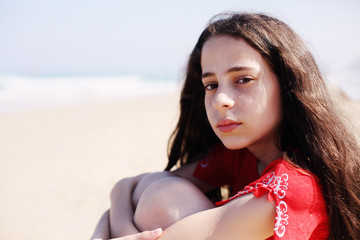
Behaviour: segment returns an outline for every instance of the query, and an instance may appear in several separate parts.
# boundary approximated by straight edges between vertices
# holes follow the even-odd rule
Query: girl
[[[122,180],[113,188],[110,218],[106,213],[99,223],[94,235],[106,238],[108,225],[113,237],[130,235],[121,239],[218,239],[357,239],[360,235],[360,178],[359,149],[353,136],[348,130],[332,102],[314,59],[299,37],[284,23],[274,18],[260,14],[232,14],[216,16],[202,33],[189,59],[185,82],[181,95],[181,112],[178,124],[171,138],[167,171],[180,165],[176,171],[143,175]],[[216,209],[203,194],[228,184],[233,197],[216,203]],[[163,233],[159,230],[137,234],[138,230],[149,230],[160,226],[166,228]]]

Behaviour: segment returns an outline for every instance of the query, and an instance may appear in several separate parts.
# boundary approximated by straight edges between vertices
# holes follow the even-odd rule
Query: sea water
[[[27,111],[42,108],[50,108],[56,106],[64,106],[94,102],[112,101],[134,97],[146,96],[170,93],[177,93],[181,87],[181,80],[176,77],[167,77],[143,75],[92,76],[64,76],[36,77],[20,75],[0,74],[0,114],[10,112]],[[328,83],[340,88],[350,97],[356,100],[360,100],[360,70],[355,71],[350,71],[337,75],[333,74],[325,77]]]
[[[178,91],[180,81],[174,77],[165,77],[138,75],[99,76],[65,76],[37,77],[18,75],[0,74],[0,113],[26,111],[37,109],[49,108],[57,106],[66,106],[85,103],[111,101],[135,97],[172,93]]]

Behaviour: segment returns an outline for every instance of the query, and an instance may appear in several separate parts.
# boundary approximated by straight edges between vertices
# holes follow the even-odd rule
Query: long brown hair
[[[243,39],[259,52],[277,76],[280,83],[284,113],[284,120],[275,140],[278,147],[283,153],[286,159],[295,165],[312,172],[318,177],[323,190],[323,195],[326,201],[330,224],[330,239],[357,239],[360,235],[360,160],[360,152],[354,136],[349,131],[332,100],[318,68],[310,52],[296,33],[288,26],[278,19],[262,14],[234,14],[217,15],[202,33],[194,49],[191,54],[188,62],[184,86],[182,90],[180,104],[180,117],[177,125],[169,141],[169,161],[166,169],[170,170],[173,166],[189,163],[203,156],[211,145],[219,141],[212,130],[207,119],[204,104],[204,92],[201,81],[201,53],[204,43],[211,37],[217,35],[225,35]],[[299,150],[300,154],[294,154],[294,148]]]

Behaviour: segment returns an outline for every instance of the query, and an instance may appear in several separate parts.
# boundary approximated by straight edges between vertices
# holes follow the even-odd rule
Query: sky
[[[183,74],[187,58],[208,20],[215,14],[226,11],[240,11],[263,12],[279,18],[287,23],[302,37],[313,53],[324,73],[338,75],[347,70],[360,69],[360,1],[356,0],[319,0],[315,1],[267,0],[256,1],[232,0],[183,0],[179,1],[141,0],[0,0],[0,73],[36,76],[57,75],[100,75],[141,74],[177,76]]]

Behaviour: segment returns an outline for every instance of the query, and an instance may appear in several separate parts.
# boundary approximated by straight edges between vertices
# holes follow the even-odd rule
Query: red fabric
[[[228,185],[232,187],[232,191],[231,195],[233,195],[244,188],[245,186],[259,178],[259,175],[257,169],[257,159],[253,154],[246,149],[234,150],[230,150],[226,148],[221,144],[219,144],[214,147],[204,159],[200,161],[195,170],[193,175],[203,181],[214,186],[221,186]]]
[[[312,174],[304,170],[293,167],[283,159],[279,159],[272,162],[259,177],[246,184],[244,188],[232,197],[230,199],[216,203],[218,207],[236,198],[245,194],[251,193],[256,197],[260,197],[266,194],[269,201],[275,201],[276,209],[276,216],[274,230],[274,235],[268,239],[289,239],[294,240],[299,239],[328,239],[329,235],[329,225],[325,202],[322,195],[320,186],[316,177]],[[246,150],[240,150],[234,151],[226,150],[221,147],[216,147],[217,153],[212,151],[204,161],[198,164],[194,175],[207,182],[220,184],[224,182],[242,185],[257,173],[256,167],[257,159]],[[244,172],[247,180],[242,181],[238,179]],[[211,173],[216,173],[212,176],[219,180],[212,179],[207,170]],[[207,167],[200,167],[206,163]],[[214,172],[222,172],[221,174]],[[254,162],[252,165],[250,161]]]

